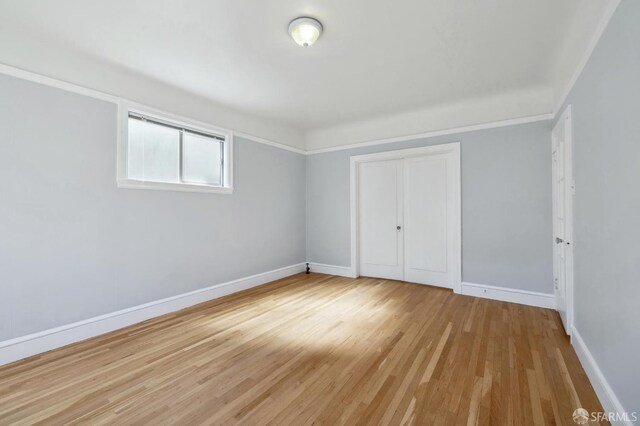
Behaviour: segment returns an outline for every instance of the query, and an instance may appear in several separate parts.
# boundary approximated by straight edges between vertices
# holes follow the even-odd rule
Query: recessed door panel
[[[402,162],[398,160],[366,163],[360,165],[359,176],[360,245],[360,275],[394,279],[402,279],[403,275],[403,245],[401,228],[402,206]]]
[[[444,154],[431,156],[406,159],[404,163],[404,179],[405,199],[404,218],[405,230],[404,234],[405,242],[405,281],[451,287],[450,273],[451,269],[449,244],[451,228],[448,218],[451,201],[449,199],[452,188],[450,186],[448,159]]]

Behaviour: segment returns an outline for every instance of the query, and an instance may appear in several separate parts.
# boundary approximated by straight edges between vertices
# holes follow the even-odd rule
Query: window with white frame
[[[120,187],[231,193],[232,188],[231,161],[232,138],[230,132],[193,122],[173,118],[169,116],[141,111],[124,107],[124,113],[121,119],[125,122],[119,146],[118,183]]]

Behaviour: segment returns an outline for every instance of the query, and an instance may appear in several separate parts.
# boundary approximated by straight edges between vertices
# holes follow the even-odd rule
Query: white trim
[[[116,170],[118,188],[137,189],[143,189],[228,194],[233,193],[233,143],[234,135],[232,131],[179,115],[167,112],[151,107],[126,101],[119,101],[118,108],[117,164]],[[152,182],[129,179],[127,174],[128,162],[127,156],[128,152],[128,134],[129,112],[132,112],[195,130],[224,137],[224,165],[223,169],[225,185],[221,187],[203,184],[183,183]]]
[[[550,120],[554,118],[554,114],[548,114],[538,115],[505,120],[466,126],[433,131],[417,134],[380,139],[346,145],[331,147],[306,151],[306,155],[311,155],[357,148],[408,141],[418,139],[476,131],[510,126]]]
[[[602,16],[582,57],[577,67],[562,94],[556,102],[553,116],[556,117],[561,113],[561,109],[568,97],[570,93],[583,71],[593,52],[621,1],[622,0],[612,0]]]
[[[571,342],[582,365],[606,413],[617,413],[622,414],[626,412],[591,353],[578,331],[574,326],[572,331]],[[615,424],[627,425],[632,426],[632,421],[621,421],[612,423]]]
[[[55,88],[101,100],[117,104],[123,102],[133,104],[137,103],[128,99],[91,89],[61,80],[49,77],[0,63],[0,74],[3,74]],[[306,152],[304,150],[239,131],[232,130],[238,137],[304,155]],[[207,124],[200,122],[208,127],[213,125]],[[186,118],[184,118],[189,121],[196,121]],[[162,113],[168,115],[168,113]]]
[[[454,162],[456,169],[454,173],[456,180],[454,184],[456,205],[454,209],[456,234],[454,240],[456,257],[455,261],[457,268],[452,288],[457,293],[461,293],[462,267],[462,247],[461,234],[462,230],[461,213],[461,185],[460,142],[451,142],[423,147],[381,152],[350,157],[350,199],[351,269],[354,277],[359,276],[358,237],[357,168],[359,164],[365,162],[398,159],[443,153],[453,153],[456,160]]]
[[[0,342],[0,365],[5,364],[106,333],[159,316],[240,291],[254,287],[305,271],[305,264],[301,263],[242,278],[186,293],[151,302],[55,328]]]
[[[217,187],[213,186],[183,183],[173,183],[159,182],[141,181],[123,178],[117,178],[117,185],[119,188],[130,189],[164,190],[165,191],[194,192],[224,194],[233,194],[233,187]]]
[[[106,93],[91,89],[71,83],[42,75],[17,68],[0,63],[0,73],[25,80],[56,88],[70,92],[117,104],[120,100],[120,98]]]
[[[502,287],[464,282],[463,281],[461,294],[471,296],[532,306],[553,309],[555,308],[555,295],[531,291]]]
[[[194,130],[225,137],[225,139],[232,136],[232,131],[228,129],[212,125],[208,123],[193,119],[177,114],[172,113],[150,106],[130,101],[122,100],[118,104],[123,119],[128,119],[128,112],[132,112],[164,121],[167,121],[179,126],[184,126]]]
[[[234,131],[234,135],[240,138],[246,139],[266,145],[297,153],[297,154],[306,155],[306,151],[301,149],[296,148],[276,142],[260,137],[256,136],[246,133],[238,131]]]
[[[352,278],[356,277],[355,273],[351,267],[338,266],[316,263],[312,262],[308,262],[310,269],[312,273],[318,273]]]

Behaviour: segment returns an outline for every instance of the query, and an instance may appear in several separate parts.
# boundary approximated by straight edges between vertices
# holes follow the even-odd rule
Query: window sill
[[[119,188],[134,189],[161,190],[169,191],[192,192],[212,193],[223,194],[232,194],[234,188],[230,187],[219,187],[204,185],[183,183],[185,184],[181,184],[142,181],[127,179],[117,179],[117,185]]]

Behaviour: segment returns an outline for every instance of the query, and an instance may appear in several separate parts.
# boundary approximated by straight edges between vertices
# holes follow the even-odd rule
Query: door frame
[[[454,293],[461,293],[462,273],[462,240],[461,205],[461,167],[460,142],[452,142],[443,144],[414,148],[360,155],[350,156],[350,219],[351,241],[351,272],[353,277],[358,277],[360,273],[359,268],[359,210],[358,201],[359,197],[358,190],[359,185],[358,176],[358,168],[361,163],[417,157],[428,155],[447,154],[453,154],[454,160],[454,174],[455,178],[454,187],[454,201],[453,216],[455,233],[453,240],[455,257],[454,262],[455,266],[453,288]]]
[[[566,245],[565,258],[566,273],[565,276],[565,289],[567,328],[564,332],[571,337],[573,329],[575,308],[574,301],[574,206],[575,184],[573,169],[572,117],[572,106],[569,104],[562,113],[559,119],[554,126],[551,133],[551,148],[553,153],[557,131],[556,130],[561,122],[564,122],[564,146],[565,148],[563,157],[564,161],[565,185],[564,195],[565,213],[565,241]],[[556,228],[556,222],[557,210],[555,173],[552,166],[552,228],[553,230],[552,241],[553,248],[554,296],[557,294],[555,286],[557,261],[556,257],[557,243],[554,241],[557,235]]]

